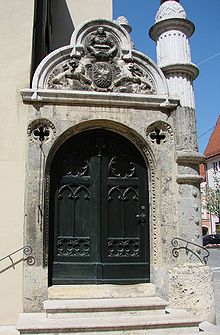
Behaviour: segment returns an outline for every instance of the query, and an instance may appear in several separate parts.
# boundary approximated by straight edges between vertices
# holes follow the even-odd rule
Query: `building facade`
[[[112,1],[89,1],[85,12],[85,1],[47,1],[43,7],[41,2],[26,0],[25,14],[18,0],[13,8],[11,23],[17,27],[18,15],[22,16],[21,24],[17,29],[15,53],[14,35],[5,42],[5,54],[2,61],[7,71],[7,85],[2,86],[3,97],[2,101],[5,121],[2,131],[2,195],[3,255],[25,246],[23,257],[18,253],[3,260],[1,294],[6,303],[0,312],[1,324],[14,323],[19,312],[42,312],[44,299],[62,296],[63,292],[69,297],[93,296],[101,288],[111,293],[115,285],[128,285],[128,292],[143,284],[145,290],[155,290],[157,294],[169,301],[170,307],[185,308],[209,320],[214,322],[214,301],[212,275],[200,256],[201,235],[201,213],[199,165],[204,157],[198,153],[193,81],[198,76],[198,69],[191,61],[189,40],[194,31],[194,24],[187,19],[185,11],[178,1],[162,1],[150,32],[151,38],[157,43],[157,64],[148,57],[134,49],[129,33],[131,29],[124,16],[112,21]],[[12,8],[8,2],[1,2],[2,14],[8,14]],[[66,33],[62,34],[62,21],[66,22]],[[9,63],[7,57],[9,48],[12,59]],[[4,32],[6,22],[0,21]],[[186,246],[191,245],[190,253],[186,251]],[[28,81],[33,73],[31,86]]]
[[[217,190],[219,188],[220,168],[220,145],[219,141],[220,131],[220,117],[217,121],[208,143],[204,153],[205,157],[205,163],[202,168],[203,170],[204,181],[201,186],[204,190],[204,204],[202,214],[202,222],[203,230],[204,234],[220,234],[220,225],[218,216],[211,213],[206,209],[205,202],[206,201],[205,196],[205,191],[206,187],[212,188]],[[215,206],[217,210],[218,206]]]
[[[84,1],[67,0],[51,1],[17,0],[8,2],[4,0],[0,3],[1,18],[0,29],[2,48],[0,59],[4,79],[1,85],[1,97],[0,102],[2,114],[1,133],[1,144],[0,148],[1,156],[1,199],[3,199],[1,209],[1,258],[24,246],[24,227],[26,219],[24,208],[25,182],[28,115],[28,106],[23,103],[20,90],[30,86],[34,70],[39,63],[48,53],[56,48],[68,44],[74,28],[91,17],[102,17],[112,19],[112,0]],[[18,263],[14,270],[9,257],[1,262],[1,285],[0,292],[1,300],[5,303],[0,305],[0,324],[10,324],[15,323],[17,317],[23,308],[23,262]],[[15,263],[20,261],[23,257],[22,251],[17,253],[13,257]],[[53,21],[53,34],[51,26],[48,17]]]

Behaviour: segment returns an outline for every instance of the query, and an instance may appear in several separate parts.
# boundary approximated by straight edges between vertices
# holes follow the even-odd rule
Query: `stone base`
[[[174,308],[178,308],[185,309],[200,317],[204,320],[206,320],[212,323],[215,323],[215,310],[214,287],[214,283],[213,274],[211,270],[208,266],[200,265],[187,264],[175,267],[169,270],[168,277],[168,295],[169,307]]]

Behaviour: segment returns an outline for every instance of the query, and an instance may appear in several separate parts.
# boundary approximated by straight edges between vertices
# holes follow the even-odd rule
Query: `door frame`
[[[129,126],[122,123],[118,114],[117,121],[109,119],[96,119],[84,121],[77,116],[78,123],[73,125],[74,122],[69,120],[61,123],[54,124],[47,119],[41,118],[36,120],[32,120],[29,126],[30,131],[40,125],[46,122],[51,132],[50,138],[41,145],[34,138],[30,138],[28,145],[28,150],[26,176],[25,212],[24,221],[24,244],[32,247],[35,263],[31,266],[24,261],[24,274],[23,278],[24,294],[24,311],[29,312],[32,310],[38,312],[42,311],[42,301],[48,298],[48,251],[49,229],[49,201],[50,179],[50,168],[52,160],[59,146],[70,137],[83,131],[99,128],[117,133],[123,136],[132,142],[142,155],[147,166],[148,171],[149,201],[150,205],[149,210],[150,261],[150,282],[155,283],[157,279],[156,269],[160,266],[162,256],[160,238],[161,238],[160,219],[160,186],[159,169],[155,163],[156,158],[146,137],[145,128],[140,131],[139,126],[131,121]],[[30,295],[34,296],[34,301],[29,300]],[[62,111],[65,112],[66,108],[62,105]]]
[[[145,140],[134,130],[124,125],[117,122],[105,120],[94,120],[90,121],[84,122],[73,127],[69,128],[59,136],[57,140],[56,140],[48,153],[45,166],[44,191],[44,209],[43,232],[44,230],[43,239],[43,266],[48,270],[49,265],[48,258],[49,227],[49,201],[50,179],[50,167],[57,150],[66,140],[75,135],[87,130],[100,129],[107,130],[120,135],[124,137],[135,146],[142,156],[145,162],[148,174],[149,214],[149,231],[150,255],[150,268],[157,258],[157,250],[155,241],[157,233],[156,232],[157,228],[156,219],[157,206],[155,200],[156,185],[155,174],[155,163],[154,156]]]

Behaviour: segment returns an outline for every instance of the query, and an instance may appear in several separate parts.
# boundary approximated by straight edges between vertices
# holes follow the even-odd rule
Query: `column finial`
[[[161,6],[164,2],[169,1],[171,0],[160,0],[160,4]],[[175,1],[179,3],[179,0],[172,0],[170,1]]]

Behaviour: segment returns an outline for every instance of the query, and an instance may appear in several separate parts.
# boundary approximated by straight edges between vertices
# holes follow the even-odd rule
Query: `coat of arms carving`
[[[77,90],[106,92],[131,93],[154,94],[156,93],[155,86],[150,74],[139,64],[136,63],[134,59],[123,59],[120,48],[120,45],[113,33],[112,33],[103,26],[99,26],[95,30],[89,33],[85,38],[83,42],[84,51],[79,58],[74,55],[70,55],[69,59],[56,66],[49,75],[46,87],[56,89]]]

